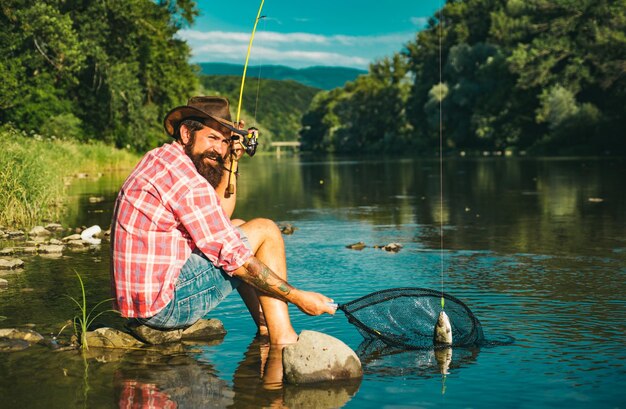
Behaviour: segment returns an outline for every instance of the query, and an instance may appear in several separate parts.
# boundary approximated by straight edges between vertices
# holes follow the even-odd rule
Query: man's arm
[[[284,280],[279,277],[268,267],[254,256],[248,259],[244,265],[233,271],[233,275],[256,288],[266,294],[292,303],[297,306],[300,310],[309,315],[319,315],[323,313],[334,314],[335,308],[329,305],[333,300],[321,294],[297,289]]]

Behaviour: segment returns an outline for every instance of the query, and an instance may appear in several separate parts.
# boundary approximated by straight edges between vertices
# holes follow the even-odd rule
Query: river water
[[[444,160],[442,203],[438,160],[381,158],[319,159],[291,156],[246,158],[242,160],[237,218],[266,217],[298,227],[294,234],[285,236],[290,282],[299,287],[321,292],[342,303],[377,290],[395,287],[441,288],[465,303],[480,320],[487,339],[515,339],[510,345],[454,349],[448,375],[443,376],[431,351],[362,351],[362,337],[340,312],[335,316],[309,317],[291,308],[295,330],[311,329],[333,335],[360,352],[365,376],[357,383],[306,387],[282,386],[270,377],[272,368],[260,365],[267,352],[254,341],[255,328],[238,296],[232,295],[214,312],[229,332],[222,341],[175,346],[166,351],[132,351],[125,354],[94,353],[86,361],[76,352],[52,352],[45,346],[33,346],[21,352],[0,353],[0,408],[8,407],[191,407],[307,407],[394,408],[447,406],[492,408],[597,407],[625,407],[626,398],[626,279],[626,162],[622,159],[548,159],[514,158],[448,159]],[[66,251],[62,257],[20,256],[27,263],[22,271],[2,274],[10,286],[0,293],[0,327],[29,326],[47,336],[57,332],[77,311],[65,295],[80,296],[75,271],[83,276],[91,305],[109,296],[109,244],[104,244],[81,251]],[[98,224],[108,229],[114,197],[126,174],[106,175],[95,180],[77,180],[72,186],[64,227]],[[370,246],[395,242],[404,245],[399,253],[390,253]],[[120,319],[105,313],[97,322],[121,326]],[[360,241],[369,246],[360,251],[346,249],[346,245]]]

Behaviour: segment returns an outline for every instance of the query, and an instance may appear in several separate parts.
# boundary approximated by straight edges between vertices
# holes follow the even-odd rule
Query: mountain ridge
[[[360,75],[366,74],[368,71],[347,67],[313,66],[299,69],[280,65],[248,66],[247,73],[247,77],[259,77],[263,79],[288,80],[292,80],[311,87],[327,90],[344,86],[346,82],[353,81]],[[218,63],[203,62],[195,64],[200,68],[200,75],[230,75],[241,76],[243,72],[243,64]]]

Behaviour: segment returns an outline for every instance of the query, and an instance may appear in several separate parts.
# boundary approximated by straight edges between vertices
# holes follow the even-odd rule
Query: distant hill
[[[298,69],[277,65],[262,65],[260,68],[260,76],[265,79],[286,80],[292,80],[311,87],[327,90],[339,87],[343,87],[347,81],[353,81],[360,75],[368,73],[367,71],[352,68],[342,67],[338,67],[318,66]],[[200,63],[196,64],[201,68],[200,74],[209,75],[232,75],[241,77],[243,70],[243,65],[238,64],[216,63]],[[259,77],[259,66],[249,66],[247,72],[247,78]]]
[[[241,118],[245,120],[248,127],[253,125],[261,129],[260,150],[267,149],[270,141],[297,140],[301,125],[301,118],[308,109],[313,98],[321,89],[310,87],[291,80],[286,81],[267,79],[261,79],[259,84],[258,77],[251,76],[247,78],[245,91],[243,97]],[[238,98],[241,78],[241,74],[235,75],[199,75],[199,79],[206,95],[221,95],[229,98],[232,106],[231,111],[235,115]]]

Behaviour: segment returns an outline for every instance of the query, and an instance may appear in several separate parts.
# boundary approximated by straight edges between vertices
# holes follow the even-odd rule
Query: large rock
[[[139,347],[144,344],[130,334],[108,327],[103,328],[99,328],[93,331],[87,332],[86,337],[87,344],[89,348],[93,347],[116,348],[125,349]]]
[[[132,333],[140,339],[150,344],[156,345],[187,340],[212,340],[222,338],[226,332],[221,321],[217,319],[200,319],[194,324],[186,329],[160,330],[154,329],[144,325],[130,325],[129,328]]]
[[[363,373],[360,361],[356,353],[343,342],[329,335],[313,331],[302,331],[297,342],[287,346],[283,350],[283,365],[285,381],[292,384],[305,384],[318,382],[353,379],[362,377]]]
[[[183,340],[188,339],[194,339],[209,340],[219,338],[223,338],[226,333],[223,323],[217,319],[200,319],[194,324],[184,330],[181,335]]]
[[[145,325],[141,325],[137,326],[130,327],[131,332],[140,339],[145,342],[151,344],[155,345],[173,342],[177,342],[181,340],[182,336],[182,329],[168,330],[163,331],[154,329],[149,327]]]

